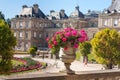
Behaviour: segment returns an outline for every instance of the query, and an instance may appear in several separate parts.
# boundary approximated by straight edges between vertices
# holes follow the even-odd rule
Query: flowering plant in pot
[[[56,32],[51,38],[47,38],[48,43],[48,47],[51,49],[52,53],[56,53],[59,52],[59,51],[61,47],[65,49],[63,50],[67,50],[68,48],[67,44],[70,43],[72,47],[76,49],[77,47],[78,49],[79,43],[86,41],[87,39],[88,41],[87,33],[83,30],[77,31],[76,29],[70,28],[65,28],[64,30]]]
[[[67,74],[74,74],[74,70],[73,72],[70,68],[71,62],[72,62],[74,61],[76,57],[75,54],[76,48],[78,48],[80,42],[81,43],[87,40],[88,40],[87,33],[83,30],[77,31],[76,29],[70,28],[66,28],[61,31],[56,32],[51,38],[47,38],[48,43],[48,47],[50,48],[52,53],[57,54],[59,52],[60,48],[63,48],[63,51],[65,55],[61,55],[63,56],[61,57],[63,62],[64,62],[66,68]]]

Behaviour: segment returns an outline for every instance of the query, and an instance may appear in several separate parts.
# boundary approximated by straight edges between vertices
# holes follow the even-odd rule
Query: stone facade
[[[98,27],[99,29],[108,28],[113,28],[119,31],[120,29],[120,0],[112,0],[112,4],[111,4],[109,8],[108,6],[108,9],[103,11],[103,13],[99,15],[98,22]]]
[[[54,25],[50,23],[52,22],[51,21],[43,19],[31,18],[27,17],[29,18],[13,18],[11,21],[11,29],[14,30],[14,36],[16,36],[17,40],[17,46],[15,48],[16,50],[27,51],[31,46],[42,47],[40,46],[44,47],[47,46],[45,40],[46,37],[48,36],[46,32],[45,34],[45,28],[48,27],[48,28]]]
[[[85,17],[84,16],[79,10],[79,6],[75,7],[75,11],[71,13],[70,17],[67,16],[64,9],[60,10],[60,12],[56,12],[52,10],[49,16],[46,16],[39,8],[38,4],[34,4],[33,7],[28,7],[27,5],[23,5],[22,9],[19,15],[15,15],[17,16],[11,20],[11,28],[14,32],[14,36],[16,36],[17,40],[17,47],[16,45],[15,50],[26,51],[32,46],[34,46],[38,47],[38,49],[42,48],[46,48],[47,46],[46,38],[52,36],[55,32],[63,29],[64,28],[71,27],[79,30],[80,29],[84,29],[89,33],[89,37],[92,38],[95,32],[98,31],[97,28],[93,28],[89,27],[89,24],[87,20],[83,18]]]

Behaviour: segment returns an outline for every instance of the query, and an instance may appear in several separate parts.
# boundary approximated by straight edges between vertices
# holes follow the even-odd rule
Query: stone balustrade
[[[68,75],[65,73],[53,73],[39,74],[26,75],[22,76],[16,76],[18,75],[11,76],[7,76],[5,80],[120,80],[120,70],[118,69],[114,70],[107,70],[93,71],[86,71],[76,72],[76,74],[74,75]]]

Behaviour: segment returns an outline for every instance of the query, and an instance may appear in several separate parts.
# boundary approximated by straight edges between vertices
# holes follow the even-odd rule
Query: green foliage
[[[35,49],[35,51],[37,51],[37,47],[35,46],[31,47]]]
[[[27,62],[27,66],[29,66],[36,65],[38,62],[30,58],[26,58],[28,57],[22,59],[25,60]]]
[[[80,52],[82,55],[83,56],[88,56],[86,55],[90,54],[91,49],[91,45],[90,42],[86,41],[84,42],[79,44]]]
[[[0,55],[1,59],[0,64],[0,72],[7,73],[9,73],[10,69],[11,71],[12,65],[11,60],[13,57],[13,48],[16,44],[16,39],[13,34],[13,33],[10,29],[8,25],[2,20],[0,20]]]
[[[6,20],[5,19],[4,14],[0,11],[0,19]]]
[[[31,54],[35,54],[36,51],[34,47],[33,49],[32,46],[29,50],[30,55]]]
[[[112,64],[119,64],[120,62],[120,37],[119,33],[115,30],[114,29],[110,29],[106,28],[107,29],[104,29],[95,34],[94,38],[91,40],[92,48],[93,50],[92,51],[95,56],[97,61],[100,63],[105,64],[109,64],[107,65]]]
[[[90,54],[86,55],[88,56],[88,61],[91,62],[95,62],[96,60],[94,56],[94,54]],[[76,60],[80,60],[80,59],[82,55],[80,52],[77,52],[76,55]]]
[[[80,52],[78,50],[76,53],[76,60],[80,60],[81,56],[82,56]]]
[[[29,52],[32,56],[33,58],[36,54],[36,50],[37,51],[35,47],[31,47],[30,49],[29,47],[29,51],[28,54]]]

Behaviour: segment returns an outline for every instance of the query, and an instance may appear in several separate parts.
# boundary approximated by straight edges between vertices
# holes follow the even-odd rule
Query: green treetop
[[[13,34],[13,33],[10,29],[8,25],[4,20],[0,20],[0,59],[1,57],[0,62],[0,72],[4,73],[8,73],[12,67],[11,59],[13,58],[13,49],[16,44],[16,39]]]
[[[91,41],[92,47],[93,50],[91,51],[95,54],[96,58],[96,59],[99,63],[106,64],[109,69],[111,69],[113,64],[119,64],[120,62],[120,37],[119,33],[115,30],[114,29],[110,29],[106,28],[107,29],[104,29],[96,33],[94,37]]]

